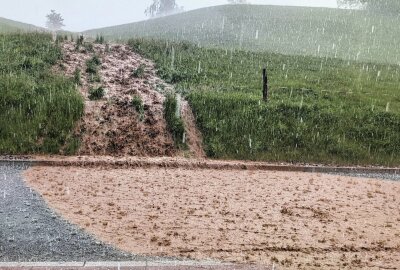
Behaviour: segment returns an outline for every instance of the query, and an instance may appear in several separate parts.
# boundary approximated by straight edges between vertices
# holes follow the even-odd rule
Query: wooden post
[[[268,94],[269,90],[268,81],[268,77],[266,68],[264,68],[263,71],[263,99],[266,103],[268,100]]]

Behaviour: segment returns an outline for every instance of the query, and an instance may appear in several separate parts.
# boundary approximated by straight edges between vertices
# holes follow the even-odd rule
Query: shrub
[[[105,92],[104,88],[100,86],[100,87],[95,88],[91,88],[89,91],[89,99],[92,100],[99,100],[103,98],[105,94]]]

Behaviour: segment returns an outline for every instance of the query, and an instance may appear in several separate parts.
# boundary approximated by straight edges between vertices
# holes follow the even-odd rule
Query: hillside
[[[130,38],[141,37],[173,40],[174,41],[186,40],[202,46],[216,46],[224,48],[234,48],[257,51],[267,51],[288,54],[337,57],[344,59],[400,64],[400,26],[400,18],[367,14],[362,11],[357,11],[323,8],[285,7],[277,6],[235,5],[228,5],[201,9],[176,15],[135,23],[87,31],[87,35],[95,36],[100,33],[108,39],[117,39],[125,40]]]
[[[33,25],[19,22],[3,18],[0,17],[0,33],[20,32],[39,31],[43,30],[44,29]]]
[[[196,117],[197,123],[204,137],[205,150],[209,157],[228,159],[330,163],[343,164],[367,164],[400,165],[400,103],[399,94],[400,68],[396,65],[373,64],[306,56],[292,56],[263,52],[246,52],[242,51],[230,52],[223,49],[211,49],[201,48],[185,43],[171,43],[142,40],[138,39],[128,42],[133,49],[146,57],[154,60],[159,71],[159,75],[168,82],[175,84],[177,89],[188,98]],[[268,67],[270,82],[270,99],[268,103],[262,102],[261,88],[261,69],[264,65]]]

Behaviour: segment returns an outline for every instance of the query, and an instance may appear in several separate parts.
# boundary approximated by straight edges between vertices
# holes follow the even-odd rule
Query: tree
[[[179,7],[176,2],[176,0],[153,0],[153,2],[145,11],[146,15],[153,17],[163,16],[179,12],[183,10],[183,7]]]
[[[365,9],[374,12],[382,12],[388,14],[394,14],[399,15],[400,13],[400,1],[398,0],[338,0],[337,2],[339,7],[350,8],[356,8]]]
[[[65,25],[63,24],[64,20],[61,15],[62,14],[56,13],[56,11],[55,10],[51,10],[51,13],[46,16],[47,18],[46,27],[52,31],[54,32],[62,29]]]
[[[228,0],[228,3],[233,4],[248,4],[248,1],[246,0]]]

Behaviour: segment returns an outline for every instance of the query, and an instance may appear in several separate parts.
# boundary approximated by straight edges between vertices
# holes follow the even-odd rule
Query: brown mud
[[[174,256],[198,259],[214,259],[230,262],[269,265],[274,263],[282,269],[399,269],[400,262],[400,183],[387,181],[308,173],[229,169],[224,170],[206,169],[165,168],[155,167],[129,169],[65,167],[32,167],[25,175],[28,184],[43,195],[48,204],[67,219],[107,242],[127,251],[143,255]]]
[[[84,155],[139,156],[153,157],[158,156],[174,156],[182,154],[176,148],[171,135],[168,131],[163,113],[164,91],[171,91],[172,87],[160,79],[155,73],[154,63],[133,52],[128,46],[117,44],[108,45],[94,44],[92,52],[82,47],[77,51],[75,43],[67,42],[62,45],[63,55],[62,72],[71,78],[77,68],[81,71],[82,77],[79,89],[85,100],[85,113],[75,131],[75,136],[81,139],[81,145],[77,154]],[[195,148],[191,152],[191,156],[202,157],[200,137],[196,138],[192,135],[200,136],[198,131],[193,130],[195,123],[185,121],[189,132],[189,149]],[[90,77],[86,72],[86,61],[93,57],[96,54],[101,60],[99,71],[101,82],[91,82]],[[106,92],[104,98],[98,101],[92,101],[88,99],[90,87],[103,87]],[[143,102],[144,112],[142,116],[131,104],[133,96],[140,96]],[[144,67],[144,75],[138,78],[132,75],[140,66]],[[189,115],[189,120],[194,121],[189,107],[185,107],[185,115]],[[191,146],[193,140],[195,147]]]

